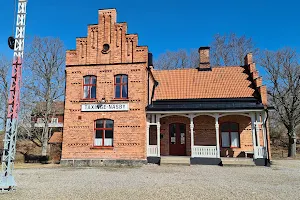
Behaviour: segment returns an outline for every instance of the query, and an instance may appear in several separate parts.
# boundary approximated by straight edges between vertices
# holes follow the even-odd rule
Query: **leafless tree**
[[[213,41],[210,45],[211,49],[210,56],[210,61],[212,66],[240,66],[244,65],[244,58],[247,53],[252,52],[255,56],[258,51],[254,46],[252,39],[245,36],[240,37],[233,33],[228,35],[215,34]],[[155,60],[154,65],[157,69],[167,69],[190,68],[197,68],[199,65],[199,58],[198,49],[192,49],[188,52],[187,50],[182,49],[172,52],[173,51],[168,51],[162,54]]]
[[[47,156],[47,150],[50,130],[49,125],[50,119],[53,115],[54,112],[53,107],[54,102],[57,101],[62,100],[64,95],[65,79],[64,71],[65,55],[65,51],[63,43],[60,39],[47,37],[45,38],[35,37],[29,44],[29,45],[26,49],[25,72],[26,76],[23,82],[24,89],[22,93],[23,103],[22,101],[23,109],[20,130],[22,130],[24,134],[34,139],[37,145],[40,141],[42,148],[42,155]],[[33,127],[32,128],[31,118],[37,116],[43,119],[44,125],[41,131]],[[31,129],[29,127],[31,123]]]
[[[0,56],[0,128],[2,125],[4,131],[6,127],[7,110],[8,106],[9,90],[9,70],[12,65],[12,62],[8,62],[10,61],[4,56]]]
[[[277,113],[280,118],[280,120],[284,125],[287,130],[287,134],[289,139],[288,156],[292,157],[296,155],[296,146],[297,138],[296,129],[300,122],[300,74],[299,57],[295,51],[289,48],[285,48],[275,52],[269,51],[264,51],[260,58],[260,65],[264,67],[267,73],[267,77],[269,82],[268,87],[269,91],[268,92],[271,102],[274,106]]]
[[[246,54],[252,52],[255,56],[258,51],[259,50],[254,47],[254,44],[251,38],[247,38],[245,35],[241,36],[240,37],[233,33],[226,35],[224,35],[216,34],[212,43],[211,44],[211,62],[212,66],[242,66],[244,63],[244,58]]]
[[[154,65],[157,69],[166,70],[170,69],[189,68],[196,68],[199,64],[199,57],[196,49],[191,49],[190,52],[189,52],[185,50],[181,49],[179,50],[174,52],[170,51],[167,51],[167,52],[160,55],[159,55],[158,59],[154,61]]]

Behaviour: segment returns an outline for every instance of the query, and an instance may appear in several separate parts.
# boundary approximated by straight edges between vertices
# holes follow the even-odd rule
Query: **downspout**
[[[150,91],[149,88],[150,90],[150,84],[149,80],[150,78],[150,74],[149,70],[150,70],[148,66],[147,68],[148,75],[147,86],[147,103],[148,101],[147,106],[149,105],[149,101],[150,93],[149,95]]]

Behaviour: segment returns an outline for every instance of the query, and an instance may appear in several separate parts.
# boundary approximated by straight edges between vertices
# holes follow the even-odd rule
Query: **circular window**
[[[109,44],[105,44],[104,43],[103,48],[102,52],[104,53],[107,53],[108,52],[110,48]]]

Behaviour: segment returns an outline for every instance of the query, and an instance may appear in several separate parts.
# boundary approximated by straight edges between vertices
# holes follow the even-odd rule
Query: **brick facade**
[[[76,38],[76,50],[71,50],[67,51],[66,60],[66,88],[64,130],[62,152],[62,159],[135,159],[146,160],[146,130],[145,107],[147,104],[147,68],[148,50],[146,46],[138,46],[138,38],[136,34],[127,34],[127,23],[116,23],[116,9],[110,9],[108,10],[99,10],[99,24],[95,25],[89,25],[88,30],[88,36],[85,38]],[[110,119],[114,121],[114,126],[113,147],[93,148],[95,134],[94,127],[94,121],[98,119]],[[98,103],[105,97],[105,103],[129,103],[129,111],[121,112],[81,112],[81,104]],[[122,101],[114,99],[114,76],[118,74],[124,74],[128,75],[128,100]],[[96,90],[96,100],[88,101],[83,99],[83,77],[87,75],[93,75],[97,77]],[[109,44],[109,50],[104,52],[104,45]]]
[[[138,46],[138,34],[127,34],[127,23],[116,23],[116,9],[99,10],[98,24],[88,26],[87,37],[76,38],[76,49],[66,51],[66,87],[62,155],[62,160],[124,160],[147,161],[147,130],[146,107],[154,101],[161,100],[220,98],[249,98],[256,91],[248,85],[252,84],[247,79],[248,75],[244,72],[244,68],[238,66],[226,68],[217,68],[202,72],[195,69],[154,72],[153,68],[148,65],[148,46]],[[220,127],[224,122],[235,122],[239,124],[240,148],[220,148],[222,156],[229,156],[236,157],[241,156],[243,151],[253,151],[253,145],[250,117],[232,115],[219,118]],[[183,116],[173,115],[160,118],[160,155],[165,156],[170,155],[169,148],[170,141],[169,126],[173,123],[183,123],[186,129],[185,142],[185,152],[186,156],[191,156],[191,142],[190,119]],[[216,146],[215,118],[207,115],[194,117],[194,145],[201,146]],[[95,146],[95,121],[101,119],[108,119],[113,120],[113,145],[108,147]],[[82,104],[102,104],[115,104],[128,103],[129,111],[82,112]],[[128,75],[128,99],[115,99],[115,75]],[[96,99],[83,99],[84,93],[83,85],[85,76],[96,76]],[[254,84],[263,97],[263,102],[267,101],[260,79],[254,65],[248,56],[249,68]],[[149,145],[157,145],[157,125],[151,125],[149,131]],[[173,76],[181,81],[174,81],[168,76]],[[260,144],[263,144],[262,134],[260,130]],[[238,81],[230,81],[233,74]],[[204,85],[207,89],[203,89],[203,80],[208,80]],[[224,94],[223,88],[227,83],[227,88]],[[160,86],[156,87],[157,79]]]

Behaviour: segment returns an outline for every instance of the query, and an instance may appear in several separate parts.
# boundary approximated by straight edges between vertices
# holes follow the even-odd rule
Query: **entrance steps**
[[[221,157],[222,162],[223,166],[255,166],[255,164],[252,158],[239,158],[225,157]]]
[[[190,165],[190,157],[188,156],[161,156],[160,165]]]

